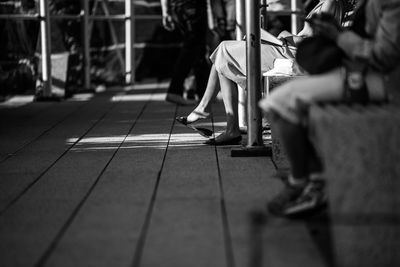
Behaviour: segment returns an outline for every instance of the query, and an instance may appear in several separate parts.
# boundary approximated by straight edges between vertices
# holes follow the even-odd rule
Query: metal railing
[[[82,22],[83,44],[83,65],[84,89],[91,89],[90,70],[90,23],[93,21],[125,21],[125,83],[132,84],[135,78],[134,58],[135,58],[133,46],[134,42],[134,21],[133,17],[134,11],[134,6],[131,0],[125,0],[125,15],[90,15],[89,8],[89,0],[81,0],[81,4],[82,8],[80,14],[74,15],[50,15],[49,6],[49,0],[39,0],[39,14],[0,14],[0,19],[5,20],[36,20],[40,21],[41,49],[41,59],[42,69],[41,77],[43,84],[43,97],[52,97],[52,83],[51,52],[51,40],[50,36],[51,30],[51,20],[77,20]],[[107,2],[107,0],[94,0],[101,1]]]

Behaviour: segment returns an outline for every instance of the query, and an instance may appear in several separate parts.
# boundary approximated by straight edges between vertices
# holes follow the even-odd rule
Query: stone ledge
[[[327,190],[329,199],[336,266],[345,267],[353,267],[400,266],[400,255],[397,250],[400,246],[400,127],[400,109],[392,106],[370,106],[366,107],[356,106],[351,108],[347,106],[313,106],[310,110],[310,130],[313,141],[324,162],[325,174],[327,181]]]

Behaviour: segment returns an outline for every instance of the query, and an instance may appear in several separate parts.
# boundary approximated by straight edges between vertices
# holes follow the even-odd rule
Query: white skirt
[[[243,88],[246,88],[246,41],[223,41],[215,50],[210,57],[211,60],[215,66],[217,72],[223,75],[236,83]],[[293,59],[297,49],[283,46],[277,46],[265,44],[261,44],[261,74],[272,69],[275,58],[284,58]]]

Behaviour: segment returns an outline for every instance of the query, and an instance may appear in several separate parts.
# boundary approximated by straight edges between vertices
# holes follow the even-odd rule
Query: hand
[[[316,21],[313,26],[313,31],[315,35],[320,35],[332,40],[335,41],[340,33],[340,30],[334,25],[328,22],[322,21]]]
[[[168,31],[173,31],[175,28],[175,23],[174,23],[172,18],[171,15],[165,15],[165,17],[164,15],[162,19],[163,27]]]
[[[341,28],[333,17],[329,14],[324,13],[320,13],[313,16],[309,21],[311,25],[314,34],[323,36],[334,41],[336,40],[341,31]]]

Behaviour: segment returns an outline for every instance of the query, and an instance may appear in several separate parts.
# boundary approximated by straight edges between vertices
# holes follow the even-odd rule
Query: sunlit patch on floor
[[[71,138],[66,141],[67,145],[71,145],[79,141],[71,150],[81,152],[86,151],[90,151],[113,150],[118,148],[123,141],[123,143],[119,149],[141,149],[145,148],[156,149],[165,149],[167,145],[169,137],[169,134],[163,133],[158,134],[139,134],[137,135],[133,134],[126,137],[121,135],[119,136],[87,137],[80,140],[77,138]],[[194,133],[181,133],[177,134],[171,134],[169,146],[171,148],[191,148],[202,145],[206,139],[198,134]]]
[[[111,100],[113,102],[126,102],[145,101],[150,101],[148,100],[155,101],[165,101],[166,93],[158,93],[150,94],[152,93],[148,93],[144,94],[126,95],[117,95],[112,97]]]
[[[162,89],[167,89],[169,84],[169,82],[165,82],[159,83],[160,82],[157,82],[153,83],[135,84],[132,86],[128,86],[124,87],[125,92],[126,91],[139,90],[145,90]]]
[[[0,107],[17,107],[25,105],[33,102],[34,100],[34,96],[32,95],[25,96],[19,95],[21,96],[14,96],[5,101],[1,103],[0,102]]]
[[[94,94],[92,93],[76,93],[78,94],[74,94],[70,99],[69,97],[68,101],[73,101],[80,102],[87,101],[91,100],[94,96]]]

